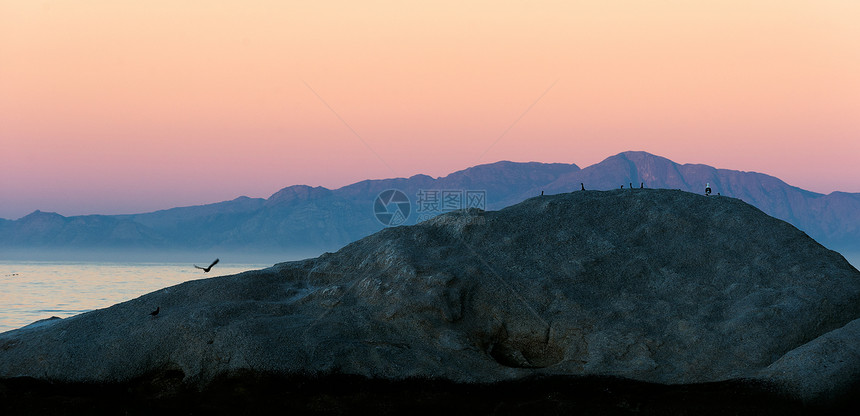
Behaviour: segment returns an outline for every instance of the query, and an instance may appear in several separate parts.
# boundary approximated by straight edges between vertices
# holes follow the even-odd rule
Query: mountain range
[[[775,217],[789,222],[830,249],[846,252],[860,251],[860,193],[833,192],[825,195],[789,185],[775,177],[759,173],[720,169],[700,164],[679,164],[665,158],[644,152],[630,151],[612,156],[596,164],[581,169],[574,164],[504,161],[476,166],[436,178],[424,175],[401,178],[362,181],[336,189],[298,185],[286,187],[266,199],[241,197],[229,201],[129,215],[90,215],[66,217],[55,213],[36,211],[17,220],[0,219],[0,255],[18,250],[108,250],[112,249],[263,252],[278,253],[285,252],[315,254],[336,249],[382,229],[390,217],[374,214],[400,210],[402,223],[408,225],[458,207],[474,207],[496,210],[544,193],[548,195],[580,190],[583,185],[590,190],[610,190],[625,186],[677,189],[702,194],[706,183],[710,184],[714,196],[738,198]],[[400,190],[410,203],[398,205],[384,190]]]

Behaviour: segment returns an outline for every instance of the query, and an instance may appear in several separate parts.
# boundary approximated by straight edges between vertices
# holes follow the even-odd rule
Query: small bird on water
[[[203,270],[205,274],[206,273],[209,272],[213,266],[219,262],[219,260],[217,257],[215,261],[214,261],[207,267],[206,268],[198,266],[195,264],[194,266],[195,268]]]
[[[152,312],[150,312],[150,315],[153,316],[153,317],[158,315],[160,311],[160,306],[159,306]]]

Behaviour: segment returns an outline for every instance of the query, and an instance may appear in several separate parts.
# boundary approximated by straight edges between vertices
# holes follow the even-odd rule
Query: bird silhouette
[[[150,315],[154,317],[155,316],[159,314],[160,310],[160,306],[159,306],[152,312],[150,312]]]
[[[213,266],[219,262],[219,260],[217,257],[216,260],[212,262],[209,266],[204,268],[204,267],[197,266],[196,263],[194,266],[195,268],[200,269],[204,271],[204,273],[209,272]]]
[[[585,190],[584,185],[584,183],[581,183],[581,190],[583,191]]]

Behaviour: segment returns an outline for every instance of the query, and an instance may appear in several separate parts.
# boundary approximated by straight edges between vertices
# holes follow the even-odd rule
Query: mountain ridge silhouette
[[[229,201],[126,215],[90,215],[65,217],[58,214],[37,211],[17,220],[0,220],[0,247],[23,249],[85,249],[94,248],[231,250],[308,250],[312,252],[333,251],[385,227],[373,215],[373,199],[384,189],[402,190],[412,200],[413,212],[404,224],[414,224],[419,218],[418,193],[423,190],[484,191],[486,196],[484,209],[498,209],[515,204],[543,192],[548,195],[579,190],[582,182],[588,190],[617,189],[620,185],[644,183],[645,188],[667,188],[702,193],[706,183],[710,183],[714,193],[740,199],[775,217],[789,222],[829,248],[842,251],[860,251],[860,193],[835,192],[825,195],[790,185],[776,177],[761,173],[721,169],[702,164],[680,164],[663,157],[640,151],[628,151],[611,156],[596,164],[580,169],[576,164],[503,161],[475,166],[435,178],[426,175],[361,181],[335,189],[298,185],[285,187],[266,199],[242,196]]]

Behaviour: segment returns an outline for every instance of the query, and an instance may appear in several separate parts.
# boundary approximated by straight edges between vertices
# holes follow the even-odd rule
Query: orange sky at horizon
[[[625,150],[643,150],[683,163],[702,163],[721,168],[764,172],[811,191],[860,191],[860,63],[860,1],[729,0],[474,2],[435,1],[418,5],[389,1],[354,2],[338,1],[41,1],[1,0],[0,15],[0,218],[16,218],[38,209],[67,215],[129,213],[226,200],[242,195],[265,197],[287,185],[306,184],[335,188],[364,179],[427,174],[438,177],[477,164],[505,160],[577,163],[582,168]]]

